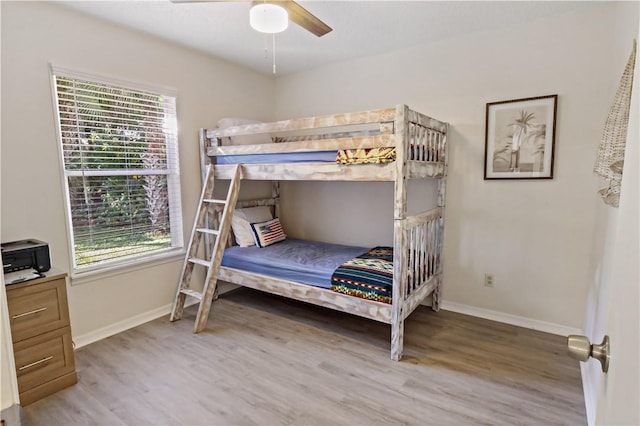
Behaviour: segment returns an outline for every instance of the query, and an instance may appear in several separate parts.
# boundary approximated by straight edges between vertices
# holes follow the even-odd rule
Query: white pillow
[[[257,134],[230,137],[232,145],[241,145],[264,144],[271,143],[273,142],[269,134],[263,133],[265,134]],[[263,124],[259,121],[237,118],[223,118],[218,121],[218,127],[222,129],[235,126],[251,124]]]
[[[266,206],[261,206],[257,207],[240,209],[235,209],[231,224],[235,239],[238,245],[242,247],[247,247],[255,245],[253,233],[251,227],[251,223],[255,223],[267,221],[273,219],[270,207]]]

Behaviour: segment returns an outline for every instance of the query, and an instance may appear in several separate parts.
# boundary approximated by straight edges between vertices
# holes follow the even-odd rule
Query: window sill
[[[70,278],[70,282],[72,286],[79,285],[94,281],[111,277],[157,266],[162,264],[184,260],[185,252],[184,248],[177,251],[172,251],[141,259],[133,259],[127,262],[120,263],[102,268],[94,270],[82,272],[72,272]]]

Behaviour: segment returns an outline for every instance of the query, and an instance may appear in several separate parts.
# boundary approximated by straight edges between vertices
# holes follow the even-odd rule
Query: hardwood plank
[[[79,383],[24,408],[23,425],[110,425],[171,424],[175,425],[282,424],[382,425],[387,424],[483,424],[512,425],[587,424],[578,363],[566,355],[566,338],[445,311],[436,313],[420,305],[405,322],[404,361],[395,363],[388,359],[389,325],[251,290],[241,289],[220,296],[206,330],[196,335],[191,333],[191,321],[170,322],[164,317],[79,349],[75,354]],[[195,306],[184,310],[184,316],[191,319],[195,316]]]

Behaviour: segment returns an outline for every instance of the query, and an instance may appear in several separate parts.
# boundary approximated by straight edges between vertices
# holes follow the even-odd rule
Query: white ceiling
[[[326,64],[454,37],[463,34],[516,25],[555,14],[565,13],[594,6],[597,2],[579,1],[558,2],[552,1],[539,1],[535,2],[513,1],[482,2],[477,1],[298,1],[301,5],[333,28],[332,32],[319,38],[293,24],[283,33],[276,35],[276,59],[278,76],[310,69]],[[110,1],[64,1],[59,3],[77,11],[160,37],[244,66],[265,74],[272,74],[271,47],[272,39],[249,28],[249,1],[231,2],[173,3],[168,0]],[[268,41],[269,51],[265,59],[265,45]]]

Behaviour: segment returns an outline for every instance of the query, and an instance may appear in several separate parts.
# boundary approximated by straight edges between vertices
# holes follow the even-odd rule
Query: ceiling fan
[[[293,0],[255,0],[251,1],[252,13],[255,6],[263,7],[266,5],[271,5],[278,6],[288,14],[288,19],[317,36],[320,37],[332,31],[333,29]],[[242,0],[170,0],[174,3],[210,2],[233,1],[244,1]],[[260,31],[269,33],[282,31],[286,27],[286,23],[283,28],[278,31],[266,30],[257,29]],[[253,15],[252,18],[252,26],[256,28],[253,23]]]

